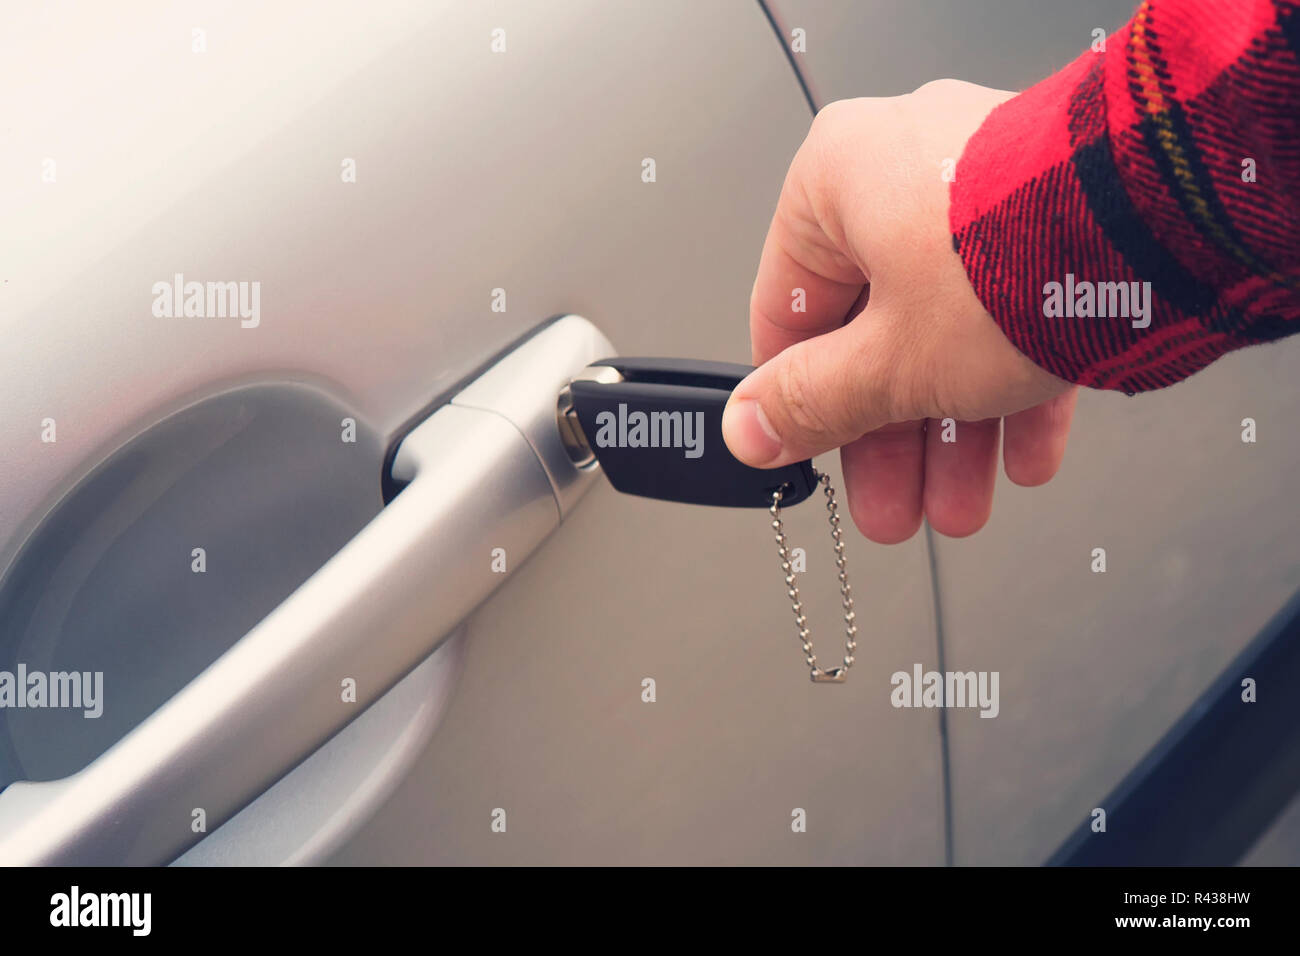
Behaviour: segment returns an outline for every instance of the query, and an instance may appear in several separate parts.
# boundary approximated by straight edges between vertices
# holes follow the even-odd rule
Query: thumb
[[[888,385],[871,370],[870,325],[865,314],[848,325],[789,346],[745,378],[733,392],[722,415],[723,440],[736,458],[754,467],[773,468],[812,457],[848,443],[890,421]]]

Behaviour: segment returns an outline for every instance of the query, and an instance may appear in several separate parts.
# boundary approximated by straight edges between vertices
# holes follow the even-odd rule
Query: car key
[[[721,418],[728,396],[753,367],[729,363],[655,358],[610,358],[589,365],[567,388],[569,408],[563,418],[578,427],[567,436],[584,440],[613,486],[621,492],[676,502],[738,507],[767,507],[775,490],[785,487],[784,502],[789,506],[812,495],[817,485],[810,459],[775,469],[759,469],[743,464],[730,453],[722,439]]]
[[[828,475],[817,472],[810,459],[773,469],[753,468],[734,458],[722,439],[721,416],[731,392],[754,367],[729,363],[670,358],[611,358],[592,363],[562,389],[557,408],[557,420],[565,447],[576,464],[590,468],[597,461],[615,489],[623,493],[684,503],[734,507],[766,507],[771,515],[781,566],[806,662],[813,682],[843,682],[856,650],[856,620],[845,568],[844,548],[835,495]],[[781,520],[781,509],[809,498],[820,485],[826,497],[846,625],[846,653],[841,666],[821,669],[814,654]]]

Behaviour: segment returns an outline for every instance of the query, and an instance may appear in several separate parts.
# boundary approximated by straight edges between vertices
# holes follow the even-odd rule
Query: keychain
[[[557,414],[561,437],[570,456],[579,467],[598,462],[616,491],[669,501],[732,507],[765,507],[769,511],[780,562],[805,660],[813,682],[843,682],[854,661],[857,630],[836,499],[829,476],[817,471],[809,459],[774,469],[757,469],[739,462],[726,447],[721,432],[722,411],[732,391],[753,367],[729,363],[663,358],[608,358],[589,365],[560,393]],[[835,553],[846,631],[846,651],[842,665],[827,669],[818,666],[784,534],[781,510],[811,497],[820,487],[825,496]]]

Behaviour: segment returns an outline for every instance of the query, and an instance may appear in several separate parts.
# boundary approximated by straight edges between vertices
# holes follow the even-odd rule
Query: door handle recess
[[[584,318],[560,317],[509,353],[408,433],[395,454],[390,475],[406,486],[372,521],[245,636],[138,726],[80,771],[55,781],[13,783],[0,794],[0,865],[145,865],[169,862],[202,836],[191,829],[193,811],[202,808],[211,831],[336,733],[429,655],[559,524],[595,480],[597,465],[575,466],[564,448],[556,421],[556,399],[564,385],[590,362],[614,352],[605,336]],[[492,556],[496,548],[505,549],[507,573],[494,572]],[[342,681],[355,680],[356,703],[342,702]]]

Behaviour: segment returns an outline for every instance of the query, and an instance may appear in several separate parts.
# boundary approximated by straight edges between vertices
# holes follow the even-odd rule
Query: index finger
[[[796,160],[784,186],[764,244],[750,302],[750,332],[754,365],[760,365],[794,343],[842,327],[869,280],[860,268],[837,248],[821,225],[799,178],[801,171]]]

